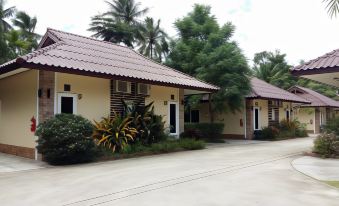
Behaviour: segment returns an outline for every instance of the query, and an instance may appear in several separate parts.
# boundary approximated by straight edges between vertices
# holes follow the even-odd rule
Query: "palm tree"
[[[159,20],[155,23],[153,19],[153,18],[148,17],[145,19],[145,23],[144,27],[140,30],[140,40],[138,44],[139,47],[140,45],[139,51],[140,53],[153,59],[159,60],[160,61],[162,60],[162,56],[167,54],[168,52],[168,44],[166,39],[167,37],[166,33],[160,28],[160,20]]]
[[[140,34],[139,32],[141,25],[139,18],[148,12],[148,8],[140,9],[141,3],[134,0],[112,0],[112,2],[105,1],[109,6],[109,11],[97,16],[92,17],[92,18],[89,30],[95,32],[94,37],[101,38],[106,41],[109,41],[115,43],[123,43],[129,47],[133,47],[133,44],[137,38],[140,38]]]
[[[328,13],[331,17],[332,19],[332,17],[336,17],[339,12],[339,0],[323,0],[326,4],[326,8]]]
[[[15,7],[12,7],[5,9],[4,10],[5,0],[0,0],[0,17],[1,21],[0,24],[1,30],[5,32],[6,32],[13,28],[12,27],[6,20],[6,18],[12,17],[16,10],[15,11]]]
[[[265,51],[255,54],[254,61],[253,59],[254,64],[252,72],[254,76],[267,82],[274,85],[284,89],[287,89],[295,84],[296,84],[297,79],[290,74],[289,71],[290,65],[288,65],[285,59],[286,54],[282,54],[278,51],[270,52]]]
[[[10,58],[14,58],[19,55],[23,55],[29,52],[31,47],[31,42],[26,41],[21,38],[22,35],[20,31],[16,30],[11,30],[5,34],[6,41],[9,48],[9,56]]]
[[[19,30],[23,40],[31,43],[31,47],[27,49],[30,51],[36,48],[38,44],[38,40],[41,36],[39,34],[35,33],[35,30],[37,22],[37,18],[35,17],[31,17],[26,13],[22,11],[21,11],[16,14],[16,18],[14,19],[13,20],[13,25],[19,28]]]

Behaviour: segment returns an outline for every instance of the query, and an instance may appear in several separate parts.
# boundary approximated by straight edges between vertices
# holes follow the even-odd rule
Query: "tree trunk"
[[[212,107],[212,101],[211,96],[212,96],[210,92],[209,96],[208,100],[209,98],[209,106],[210,120],[211,123],[214,123],[214,115]]]

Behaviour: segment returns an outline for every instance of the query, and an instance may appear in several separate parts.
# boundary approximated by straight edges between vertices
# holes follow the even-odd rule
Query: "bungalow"
[[[292,111],[292,103],[309,103],[308,101],[289,92],[279,88],[257,78],[253,77],[250,81],[252,89],[251,93],[245,98],[245,104],[241,110],[239,111],[215,114],[215,122],[219,122],[224,123],[224,129],[223,134],[225,138],[248,139],[254,139],[254,131],[259,130],[265,127],[277,124],[284,119],[291,119]],[[189,111],[190,115],[186,115],[186,117],[191,116],[191,118],[186,118],[186,122],[197,122],[206,123],[210,122],[210,116],[209,114],[207,98],[205,96],[200,104],[195,108]]]
[[[15,59],[0,66],[0,152],[8,153],[29,158],[37,158],[36,146],[35,125],[49,118],[58,113],[67,113],[78,114],[90,120],[97,120],[114,113],[112,111],[123,112],[122,98],[129,104],[154,102],[155,113],[164,116],[171,135],[178,136],[184,126],[184,95],[209,93],[217,91],[218,87],[201,81],[151,60],[126,47],[94,39],[52,29],[48,29],[41,41],[37,50],[33,52]]]
[[[298,105],[293,109],[294,113],[293,113],[295,118],[302,123],[306,124],[308,132],[316,133],[320,133],[321,126],[326,124],[326,121],[331,118],[335,117],[336,113],[335,109],[339,109],[339,102],[332,99],[310,89],[298,86],[292,86],[288,91],[304,99],[308,100],[311,104]]]

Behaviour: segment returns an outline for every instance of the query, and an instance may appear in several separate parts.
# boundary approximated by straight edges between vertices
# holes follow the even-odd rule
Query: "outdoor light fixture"
[[[47,88],[47,98],[50,98],[50,93],[51,93],[49,88],[48,90]]]
[[[82,94],[78,94],[78,99],[81,100],[83,96]]]
[[[41,98],[42,96],[42,89],[39,89],[38,92],[38,97]]]
[[[164,101],[164,105],[167,105],[168,103],[168,101]]]

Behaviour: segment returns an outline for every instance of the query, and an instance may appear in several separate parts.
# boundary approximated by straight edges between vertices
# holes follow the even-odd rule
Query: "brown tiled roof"
[[[60,31],[51,29],[48,30],[39,46],[48,45],[31,53],[11,61],[0,66],[0,74],[21,67],[36,69],[45,69],[55,71],[66,72],[92,76],[101,76],[105,78],[113,78],[140,81],[148,83],[207,91],[214,91],[220,88],[199,80],[188,75],[163,65],[141,55],[137,52],[129,48],[111,43]]]
[[[294,86],[289,89],[290,92],[297,91],[295,94],[298,96],[311,102],[311,104],[305,105],[303,106],[308,107],[338,107],[339,109],[339,102],[336,101],[332,99],[317,92],[310,89],[298,86]]]
[[[255,77],[252,77],[250,81],[251,81],[252,90],[250,94],[245,97],[249,98],[270,99],[280,100],[292,102],[304,103],[308,103],[310,102],[302,98],[287,91],[270,84],[266,82]]]
[[[339,65],[339,49],[335,50],[332,51],[315,59],[309,61],[305,63],[298,66],[294,67],[291,69],[292,73],[296,74],[300,73],[313,72],[324,72],[330,69],[338,69]]]

